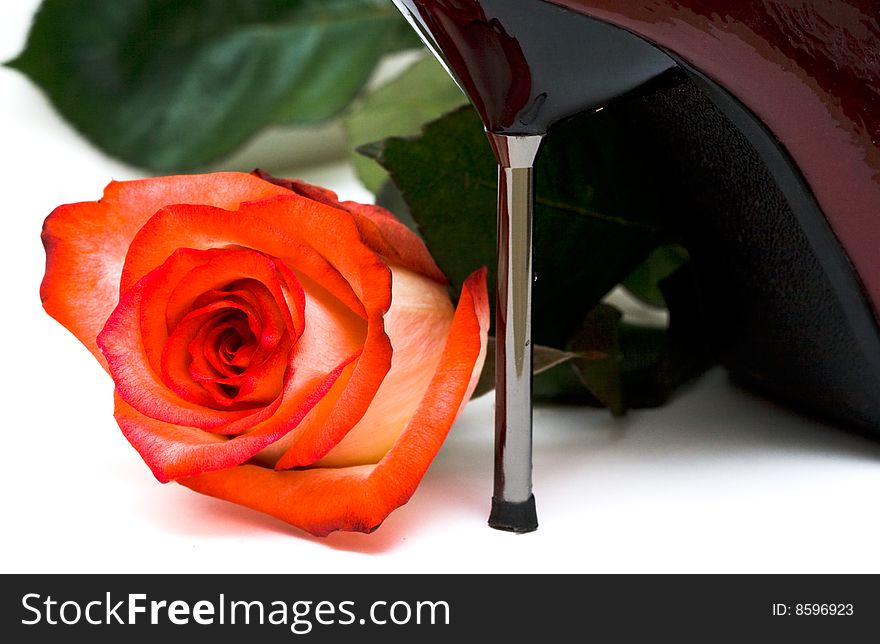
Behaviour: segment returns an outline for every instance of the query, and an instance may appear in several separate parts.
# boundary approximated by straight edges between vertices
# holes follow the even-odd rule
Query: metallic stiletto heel
[[[489,524],[493,528],[521,533],[535,530],[538,526],[534,497],[532,493],[532,411],[531,398],[532,380],[531,297],[533,277],[533,252],[532,245],[534,194],[534,165],[543,136],[517,136],[489,133],[488,137],[498,161],[498,214],[496,314],[495,413],[495,455],[494,488]]]

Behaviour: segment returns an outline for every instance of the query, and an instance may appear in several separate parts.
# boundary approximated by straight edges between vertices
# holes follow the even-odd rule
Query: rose
[[[457,309],[453,312],[444,277],[419,239],[382,208],[339,201],[334,193],[301,182],[276,180],[263,174],[218,173],[110,183],[100,201],[58,207],[46,220],[43,235],[48,260],[41,292],[45,309],[89,348],[111,375],[116,387],[115,417],[123,433],[161,482],[176,481],[191,489],[263,511],[319,536],[338,529],[371,532],[396,508],[408,501],[473,389],[485,356],[488,309],[483,269],[465,282]]]

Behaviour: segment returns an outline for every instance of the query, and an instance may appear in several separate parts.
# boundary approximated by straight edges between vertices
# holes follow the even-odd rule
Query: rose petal
[[[307,278],[300,278],[306,293],[306,326],[296,348],[294,368],[298,371],[321,366],[328,356],[354,346],[363,347],[363,356],[342,375],[327,394],[295,429],[265,449],[258,457],[260,462],[269,467],[288,468],[312,463],[325,454],[358,422],[368,408],[390,367],[393,350],[384,329],[384,323],[379,317],[365,325],[330,294]]]
[[[163,367],[161,349],[168,342],[167,323],[173,324],[202,293],[220,287],[227,281],[250,275],[262,275],[261,283],[272,285],[276,269],[282,273],[289,288],[287,295],[274,287],[276,301],[291,297],[296,309],[303,309],[305,296],[286,263],[274,262],[263,254],[248,250],[183,250],[177,249],[166,262],[150,273],[125,294],[101,334],[99,342],[112,366],[111,371],[121,396],[131,405],[150,418],[174,424],[201,428],[227,434],[239,433],[247,428],[248,410],[214,410],[193,402],[177,392],[168,389],[161,375]],[[365,346],[343,346],[344,352],[329,351],[325,339],[334,335],[301,337],[294,352],[298,360],[291,373],[294,386],[310,382],[325,374],[353,352],[368,349],[371,357],[367,364],[376,363],[376,370],[381,369],[383,356],[391,352],[379,346],[388,343],[382,328],[381,317],[390,299],[390,272],[371,252],[358,243],[350,248],[351,256],[343,261],[347,268],[372,289],[370,305],[379,307],[371,310],[372,325],[378,325]],[[226,217],[237,217],[236,213],[217,209],[189,206],[180,208],[193,217],[207,217],[201,223],[207,228]],[[299,268],[298,262],[305,253],[307,264],[313,253],[294,243],[295,248],[287,248],[290,262]],[[292,320],[286,305],[284,311],[288,326],[299,327],[303,325],[303,314],[296,314]],[[149,221],[160,219],[165,224],[175,224],[174,212],[161,211]],[[337,323],[329,330],[341,340],[352,336]],[[373,393],[380,383],[366,378],[364,386],[374,385]],[[353,224],[349,221],[350,239],[356,236]],[[237,221],[232,228],[248,228]],[[364,263],[360,268],[354,263],[357,259]],[[358,316],[347,315],[352,320],[360,320]]]
[[[132,243],[126,262],[126,274],[140,274],[158,258],[172,253],[179,244],[208,248],[222,238],[229,246],[252,248],[283,260],[285,266],[294,268],[302,284],[317,284],[357,314],[367,318],[367,332],[363,346],[363,355],[355,367],[354,386],[347,388],[331,422],[322,425],[306,423],[298,431],[297,443],[307,462],[312,462],[330,450],[363,415],[390,366],[391,348],[383,329],[382,317],[390,305],[391,277],[389,268],[364,244],[350,214],[290,195],[243,205],[238,213],[196,206],[175,206],[163,209],[146,224]],[[218,428],[223,418],[218,414],[202,416],[183,405],[177,408],[169,398],[170,392],[157,391],[155,375],[139,368],[137,374],[127,373],[123,386],[132,388],[125,395],[128,402],[147,415],[171,423],[231,433],[232,428]],[[295,349],[294,372],[311,374],[326,352],[325,344],[334,334],[308,333],[317,320],[306,311],[306,328]],[[129,331],[118,327],[119,318],[108,324],[118,338],[117,352],[124,361],[128,352],[140,352],[144,349],[122,336]],[[298,221],[298,225],[280,229],[276,223],[285,219]],[[321,230],[323,234],[299,238],[302,230]],[[237,428],[248,419],[236,420]]]
[[[291,430],[328,391],[350,363],[357,359],[357,354],[341,364],[332,372],[308,387],[300,387],[295,391],[287,391],[272,404],[258,412],[261,421],[247,433],[231,439],[195,428],[155,420],[140,413],[117,394],[116,399],[115,417],[123,433],[150,468],[158,480],[165,482],[183,477],[190,477],[215,470],[233,467],[249,459]]]
[[[288,192],[285,196],[244,204],[237,213],[211,207],[179,205],[163,208],[144,225],[131,243],[121,278],[121,291],[127,290],[143,276],[162,264],[176,249],[184,247],[202,249],[237,246],[251,249],[282,260],[289,266],[320,284],[357,313],[366,316],[365,309],[387,309],[391,292],[381,286],[389,279],[387,266],[363,243],[356,226],[348,214]],[[309,233],[317,230],[322,231],[320,235]]]
[[[340,393],[336,403],[326,415],[310,415],[291,432],[289,439],[279,444],[279,448],[290,446],[276,464],[277,469],[287,469],[311,464],[325,455],[354,427],[367,411],[391,367],[393,356],[393,349],[381,324],[371,324],[368,328],[368,333],[363,352],[355,367],[347,387]],[[307,362],[297,353],[298,359]]]
[[[321,203],[334,207],[338,207],[339,203],[338,195],[334,191],[298,179],[282,178],[275,177],[264,170],[260,169],[256,169],[251,174],[276,185],[287,189],[295,193]]]
[[[219,410],[192,402],[169,388],[161,376],[162,370],[151,366],[144,342],[163,347],[168,341],[163,304],[167,299],[160,294],[173,289],[169,275],[179,276],[180,267],[189,268],[195,257],[209,258],[207,266],[221,266],[223,250],[211,252],[188,251],[175,253],[163,266],[149,274],[124,295],[98,339],[107,359],[119,393],[127,403],[151,419],[171,424],[204,429],[225,434],[241,433],[266,417],[262,410]],[[363,345],[364,332],[358,328],[366,323],[354,314],[325,316],[317,302],[313,302],[312,331],[307,325],[298,341],[285,388],[288,398],[298,389],[307,388],[325,376],[353,354],[365,348],[375,349],[376,359],[390,352],[382,327],[381,317],[377,311],[373,324],[376,328],[371,341]],[[258,254],[248,251],[225,251],[239,258]],[[304,280],[313,293],[327,293]],[[265,258],[250,268],[256,272]],[[144,312],[155,306],[160,307],[151,313]],[[206,283],[205,288],[212,288],[214,284]]]
[[[186,274],[166,297],[145,297],[141,328],[150,325],[148,321],[165,318],[171,332],[164,341],[161,365],[162,379],[173,391],[186,400],[211,407],[237,408],[240,404],[267,403],[279,393],[288,359],[288,350],[298,338],[297,331],[302,328],[304,296],[296,276],[289,270],[283,278],[277,264],[263,254],[247,250],[228,250],[213,253],[205,264],[194,268]],[[203,329],[205,315],[216,316],[217,303],[191,310],[208,295],[224,288],[230,288],[255,304],[261,322],[253,330],[260,334],[259,345],[252,362],[244,372],[223,384],[238,386],[236,394],[225,394],[220,387],[204,386],[204,381],[194,381],[190,368],[192,343]],[[135,361],[140,358],[135,354],[126,354],[121,359]],[[153,329],[151,341],[157,343],[163,340]],[[289,310],[288,301],[292,302],[295,310]],[[120,393],[125,399],[127,392],[120,388]],[[154,417],[148,410],[140,409]]]
[[[40,290],[45,310],[74,334],[106,368],[105,358],[98,348],[95,339],[118,302],[120,277],[125,256],[131,242],[143,224],[161,207],[174,203],[200,203],[235,210],[243,200],[257,200],[288,192],[283,188],[244,173],[215,173],[203,175],[165,177],[126,182],[113,182],[107,187],[101,200],[62,206],[54,210],[45,221],[42,235],[47,254],[46,271]]]
[[[262,318],[268,320],[270,311],[281,313],[281,326],[294,332],[302,325],[302,306],[303,298],[299,284],[294,274],[288,273],[290,280],[283,284],[279,277],[279,268],[274,260],[261,253],[248,250],[224,250],[212,252],[204,264],[194,267],[174,285],[172,290],[156,294],[150,301],[155,301],[155,306],[165,308],[164,316],[159,316],[157,310],[157,318],[164,318],[167,328],[172,329],[198,305],[197,301],[210,292],[226,288],[237,290],[240,280],[255,280],[273,297],[275,306],[266,306],[266,299],[260,297],[258,292],[244,286],[242,296],[250,291],[249,301],[264,314]],[[296,305],[292,310],[287,305],[287,298],[283,290],[285,286],[291,293]]]
[[[264,512],[317,535],[325,535],[337,529],[370,532],[378,527],[391,511],[408,501],[440,447],[451,426],[476,386],[485,356],[489,314],[485,285],[485,270],[480,270],[466,281],[451,327],[447,343],[429,389],[403,434],[378,464],[339,468],[315,468],[293,471],[275,471],[255,465],[246,465],[180,480],[182,484],[198,492],[228,500]]]
[[[363,418],[315,465],[337,467],[375,463],[381,459],[405,428],[426,392],[442,356],[453,314],[453,308],[445,287],[420,275],[401,268],[393,268],[392,305],[385,317],[385,329],[391,341],[393,349],[391,368]]]
[[[257,349],[256,340],[251,321],[238,318],[227,312],[228,319],[214,326],[206,325],[189,346],[189,350],[192,360],[190,371],[193,379],[203,381],[240,375],[252,360]],[[241,303],[231,300],[214,303],[228,311]],[[242,315],[249,316],[243,310]]]
[[[398,265],[425,276],[441,284],[448,284],[448,280],[439,268],[422,240],[387,210],[375,205],[346,201],[339,206],[352,214],[366,244],[393,265]]]
[[[152,419],[157,419],[173,424],[213,429],[241,421],[245,424],[226,428],[223,432],[232,433],[241,431],[263,417],[248,418],[262,410],[216,410],[188,401],[169,389],[162,379],[159,371],[151,368],[141,333],[141,327],[144,293],[161,274],[157,271],[146,277],[124,295],[99,336],[97,341],[107,360],[108,366],[120,395],[131,405]]]
[[[292,377],[287,382],[284,395],[269,406],[223,424],[234,412],[221,412],[196,406],[191,409],[165,388],[142,360],[125,361],[127,356],[143,350],[131,338],[137,339],[137,313],[144,288],[161,271],[154,271],[127,293],[101,337],[109,342],[106,349],[113,365],[128,365],[130,369],[119,374],[116,382],[130,384],[129,394],[133,400],[118,400],[118,418],[125,434],[160,480],[199,474],[210,468],[236,466],[241,458],[249,458],[293,430],[314,405],[325,397],[335,380],[359,368],[366,371],[361,384],[352,390],[361,392],[368,404],[389,366],[391,347],[384,333],[382,317],[378,310],[371,321],[364,321],[325,290],[304,276],[301,281],[305,295],[306,323],[294,353],[291,368]],[[198,427],[225,434],[249,432],[233,440],[244,443],[230,442],[205,450],[202,443],[214,440]],[[338,352],[352,346],[369,350],[370,359],[364,361],[357,352],[339,364],[328,365],[327,361]],[[363,414],[355,400],[344,413]],[[327,369],[333,369],[333,379],[327,380]],[[366,340],[360,326],[369,328]],[[173,418],[183,418],[188,422],[174,422]]]
[[[320,203],[344,210],[353,215],[365,243],[372,249],[393,264],[401,266],[430,278],[442,284],[447,284],[448,280],[439,268],[425,245],[419,237],[397,219],[391,212],[377,205],[363,204],[351,201],[340,202],[336,193],[325,188],[311,184],[301,180],[277,178],[258,168],[253,174],[263,179]]]
[[[224,306],[221,301],[185,317],[167,340],[162,360],[162,378],[169,388],[186,400],[213,408],[235,409],[249,406],[269,404],[281,391],[292,342],[288,333],[278,331],[278,340],[271,345],[258,348],[251,357],[251,363],[241,372],[234,374],[199,374],[199,368],[203,373],[208,365],[207,360],[202,354],[213,349],[203,348],[205,334],[212,335],[206,328],[212,326],[211,319],[219,316],[213,307]],[[222,387],[210,387],[211,384],[235,387],[238,391],[233,394],[224,393]],[[231,325],[220,323],[220,329],[224,330]]]
[[[204,264],[222,250],[196,250],[185,248],[179,248],[174,251],[159,268],[151,273],[149,280],[142,280],[141,287],[143,291],[141,301],[147,304],[146,308],[152,310],[152,314],[138,309],[140,331],[142,338],[142,345],[149,368],[158,374],[162,372],[162,353],[169,334],[169,322],[166,309],[166,304],[169,296],[190,271]],[[120,304],[127,302],[127,292],[120,298]],[[114,311],[107,322],[113,319]],[[106,327],[101,332],[106,332]]]

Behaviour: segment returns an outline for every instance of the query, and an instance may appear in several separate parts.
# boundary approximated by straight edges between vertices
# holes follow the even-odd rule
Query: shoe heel
[[[397,6],[478,110],[498,162],[498,273],[496,299],[496,348],[495,481],[489,525],[498,529],[521,533],[536,530],[538,523],[532,487],[532,371],[531,324],[533,169],[542,138],[555,122],[589,108],[603,106],[635,90],[676,66],[671,58],[630,33],[544,2],[510,2],[506,0],[393,0]],[[583,64],[591,64],[595,72],[589,83],[584,83]]]

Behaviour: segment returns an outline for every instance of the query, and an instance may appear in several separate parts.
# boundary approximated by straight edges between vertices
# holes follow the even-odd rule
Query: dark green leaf
[[[536,401],[606,407],[617,417],[629,410],[655,407],[665,404],[675,392],[718,362],[711,349],[708,321],[702,308],[692,267],[687,264],[660,283],[664,298],[673,306],[668,328],[635,324],[624,320],[617,308],[602,303],[588,315],[564,351],[540,346],[535,347],[533,396]],[[489,355],[477,389],[479,395],[490,391],[494,385],[494,341],[490,339]]]
[[[536,170],[536,211],[533,334],[534,344],[555,348],[557,359],[538,365],[533,391],[536,400],[606,406],[616,416],[630,409],[663,404],[678,387],[712,363],[705,346],[705,322],[699,318],[699,298],[688,271],[687,255],[679,247],[660,247],[677,236],[674,221],[679,205],[658,171],[657,158],[644,149],[642,134],[623,107],[612,106],[598,113],[585,114],[554,126],[543,147]],[[403,205],[392,190],[383,191],[384,199],[398,212],[410,212],[442,270],[451,278],[453,293],[476,267],[487,264],[494,273],[495,243],[496,166],[478,118],[470,108],[463,108],[427,125],[419,137],[388,139],[363,151],[381,162],[404,199]],[[614,308],[599,304],[607,293],[629,277],[630,286],[644,300],[670,307],[670,327],[634,326]],[[480,392],[493,386],[494,363],[491,358],[485,366]]]
[[[676,391],[717,362],[710,349],[704,320],[698,316],[699,300],[694,291],[686,291],[686,300],[675,299],[685,294],[682,288],[688,268],[680,271],[663,283],[664,295],[677,303],[671,318],[674,322],[668,329],[634,324],[623,320],[613,308],[602,305],[589,315],[566,354],[572,358],[535,377],[534,398],[555,403],[605,406],[616,416],[623,415],[627,410],[657,407],[665,404]],[[679,283],[675,286],[668,286],[671,279]]]
[[[388,0],[132,0],[109,2],[86,0],[45,0],[36,16],[25,50],[9,65],[25,73],[46,92],[53,104],[81,133],[106,152],[129,163],[162,172],[185,170],[205,165],[229,153],[266,124],[283,122],[314,123],[339,113],[355,97],[388,47],[400,46],[401,17]]]
[[[533,374],[539,375],[558,366],[577,358],[577,354],[535,344],[533,348]],[[473,396],[477,397],[485,394],[494,389],[495,381],[495,338],[489,337],[488,342],[486,360]]]
[[[352,149],[393,136],[405,136],[417,134],[424,123],[434,119],[466,102],[466,98],[434,57],[426,55],[393,80],[368,95],[360,105],[347,116],[345,123]],[[374,161],[361,154],[356,153],[353,160],[359,177],[366,187],[375,194],[387,178],[387,173]]]
[[[418,227],[410,212],[408,207],[399,190],[390,180],[386,180],[376,194],[376,204],[392,212],[396,218],[413,231],[419,234]]]
[[[621,125],[604,112],[584,116],[558,125],[546,141],[536,171],[537,196],[535,241],[534,340],[539,344],[561,348],[586,315],[610,289],[617,285],[656,245],[661,234],[663,210],[651,203],[648,196],[630,185],[638,181],[631,164],[614,143]],[[479,120],[471,108],[462,108],[428,125],[420,137],[388,139],[374,153],[401,191],[428,246],[457,291],[463,281],[477,266],[490,266],[490,287],[494,286],[496,167]]]
[[[619,336],[619,324],[622,316],[617,309],[604,304],[598,306],[586,316],[583,324],[573,337],[570,344],[570,350],[578,356],[572,363],[585,388],[615,416],[622,416],[627,409],[622,378],[621,368],[623,359]],[[595,355],[603,356],[596,360]]]
[[[477,118],[470,108],[462,108],[426,126],[423,135],[408,139],[392,138],[360,150],[371,155],[389,170],[438,265],[450,279],[455,293],[459,292],[464,279],[479,267],[486,265],[490,270],[490,293],[494,288],[495,221],[495,165],[487,141]]]
[[[656,307],[665,307],[666,303],[659,285],[665,279],[671,275],[689,260],[689,255],[686,249],[676,244],[665,244],[655,250],[623,281],[623,285],[632,295],[646,303]]]
[[[601,407],[601,404],[584,385],[583,381],[570,361],[556,366],[535,377],[533,383],[533,399],[535,403],[546,403],[556,405],[576,405]]]
[[[659,287],[669,308],[669,328],[646,327],[624,322],[619,327],[619,349],[622,357],[621,374],[625,405],[629,409],[655,407],[665,404],[675,392],[718,362],[712,352],[708,332],[710,327],[703,308],[692,266],[688,262],[659,283]]]
[[[394,52],[406,50],[422,49],[424,45],[416,32],[404,19],[399,20],[395,28],[391,30],[386,47],[388,52]]]
[[[621,372],[622,384],[627,409],[638,409],[660,406],[666,402],[672,390],[667,388],[662,366],[668,358],[666,354],[668,335],[668,330],[658,328],[622,323],[619,330],[619,349],[622,357]]]

